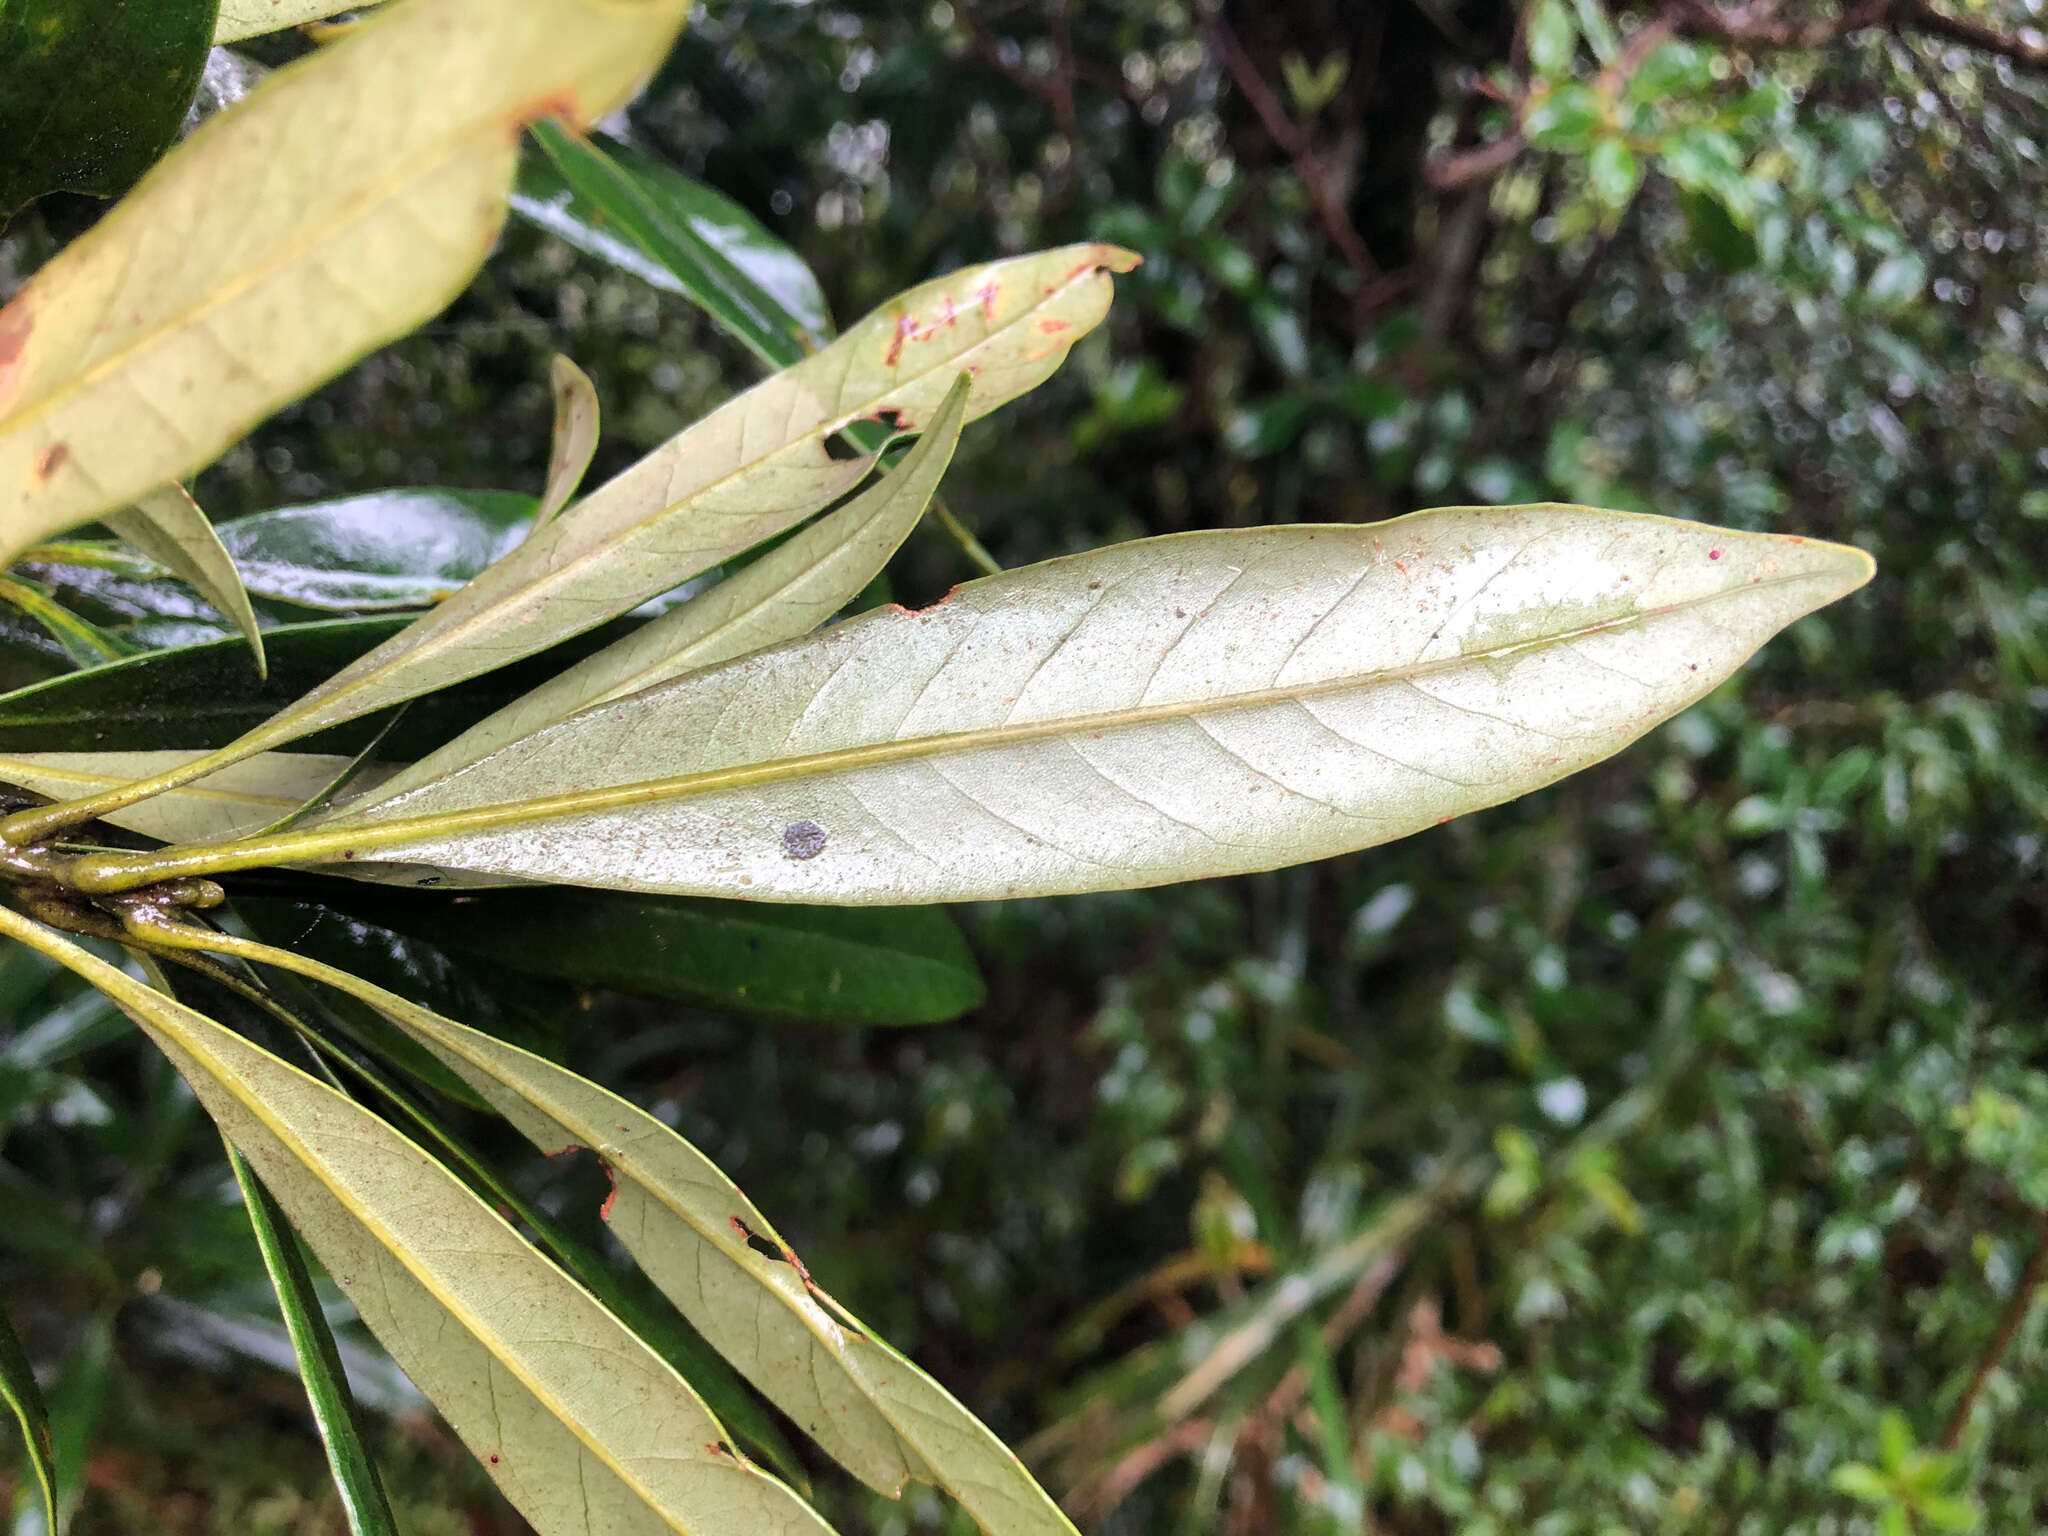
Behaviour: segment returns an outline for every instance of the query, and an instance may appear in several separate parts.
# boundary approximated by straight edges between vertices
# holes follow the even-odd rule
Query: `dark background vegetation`
[[[507,995],[476,1008],[548,1009],[567,1061],[670,1117],[775,1217],[825,1283],[1017,1442],[1087,1528],[1111,1532],[2023,1532],[2048,1526],[2048,1309],[2029,1310],[2048,1237],[2048,730],[2048,65],[2038,14],[2007,0],[1945,16],[1907,3],[1512,7],[1489,0],[1270,0],[1257,4],[728,0],[704,10],[625,127],[634,143],[732,195],[805,253],[843,321],[919,278],[992,255],[1101,236],[1144,253],[1109,322],[1049,385],[966,435],[947,497],[1005,564],[1181,527],[1378,518],[1437,503],[1567,499],[1848,540],[1877,555],[1874,585],[1780,638],[1724,690],[1612,762],[1538,795],[1389,847],[1269,876],[961,912],[989,985],[986,1007],[941,1028],[847,1030],[612,999]],[[94,1447],[80,1532],[324,1533],[341,1530],[296,1383],[262,1359],[269,1302],[212,1133],[168,1072],[112,1026],[71,1075],[1,1066],[0,1293],[65,1361],[53,1395]],[[489,270],[442,319],[267,426],[200,484],[216,516],[395,484],[535,488],[548,451],[547,355],[566,350],[596,376],[608,414],[599,472],[619,469],[756,373],[696,310],[515,224]],[[421,1536],[518,1531],[455,1446],[389,1381],[380,1433],[404,1516]],[[891,572],[898,596],[926,599],[971,573],[955,545],[927,526]],[[938,1499],[852,1504],[821,1476],[821,1496],[849,1530],[953,1529]],[[88,214],[66,203],[21,220],[0,247],[0,293]],[[6,1016],[40,1017],[42,973],[0,956]],[[589,1204],[591,1169],[546,1166],[535,1186],[570,1210]]]

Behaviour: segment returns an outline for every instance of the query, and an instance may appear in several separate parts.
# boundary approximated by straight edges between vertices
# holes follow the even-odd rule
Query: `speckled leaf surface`
[[[128,189],[171,144],[195,94],[214,32],[216,0],[8,0],[0,6],[0,223],[19,206],[46,192],[64,190],[111,198]]]
[[[287,849],[252,845],[214,855],[221,868],[281,857],[384,859],[611,887],[831,903],[981,899],[1127,887],[1272,867],[1370,846],[1520,795],[1604,758],[1712,689],[1778,629],[1868,580],[1869,557],[1842,546],[1579,507],[1445,508],[1374,526],[1298,526],[1184,534],[1109,548],[971,583],[920,613],[889,609],[577,715],[440,780],[321,828]]]
[[[29,545],[201,468],[264,416],[441,308],[476,270],[502,222],[523,124],[550,111],[583,122],[612,108],[659,62],[685,10],[681,0],[407,0],[268,79],[237,106],[208,120],[105,219],[47,264],[0,313],[0,565]]]
[[[716,1536],[828,1532],[828,1528],[792,1491],[731,1451],[722,1427],[675,1373],[442,1166],[385,1122],[278,1058],[21,917],[0,910],[0,932],[41,948],[108,995],[157,1042],[254,1169],[367,1324],[541,1536]]]
[[[952,458],[969,400],[969,383],[963,375],[904,461],[879,483],[711,589],[563,672],[408,769],[386,789],[389,795],[422,784],[576,711],[809,632],[855,597],[880,571],[922,515]]]

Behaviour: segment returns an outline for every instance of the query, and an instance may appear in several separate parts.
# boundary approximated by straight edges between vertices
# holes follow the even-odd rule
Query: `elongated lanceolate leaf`
[[[552,361],[550,375],[555,414],[550,461],[543,495],[532,529],[537,532],[568,504],[581,482],[599,443],[600,407],[595,385],[571,359],[558,354]]]
[[[353,761],[338,755],[274,753],[239,763],[202,781],[113,813],[107,819],[113,824],[165,842],[215,841],[251,835],[271,826],[329,786]],[[56,799],[77,798],[170,770],[202,754],[191,749],[130,752],[0,754],[0,780]],[[366,765],[350,786],[351,792],[372,792],[396,771],[396,765]]]
[[[280,1207],[232,1143],[226,1143],[228,1156],[278,1302],[352,1536],[397,1536],[397,1527],[379,1474],[364,1445],[359,1415],[337,1347],[325,1318],[309,1272]]]
[[[5,1314],[0,1314],[0,1394],[15,1417],[22,1437],[24,1459],[37,1487],[46,1527],[52,1533],[59,1529],[55,1462],[46,1407],[30,1362]]]
[[[444,306],[481,263],[503,216],[523,124],[551,112],[584,122],[610,109],[658,63],[683,15],[683,0],[406,0],[266,81],[234,108],[208,120],[102,222],[44,267],[0,314],[0,566],[34,542],[197,470],[264,416]]]
[[[1713,688],[1779,628],[1866,582],[1872,562],[1852,548],[1576,506],[1441,509],[1374,526],[1294,526],[1178,535],[1109,548],[971,583],[926,611],[886,610],[570,717],[441,780],[293,838],[145,857],[128,868],[109,855],[89,876],[117,886],[279,860],[383,860],[618,888],[849,904],[995,898],[1136,886],[1266,868],[1370,846],[1530,791],[1604,758]]]
[[[107,515],[104,520],[112,532],[136,549],[185,580],[235,625],[251,647],[259,676],[268,670],[262,635],[248,595],[233,560],[206,515],[182,486],[171,485],[142,497],[133,508]]]
[[[1072,1526],[1001,1441],[912,1363],[872,1335],[819,1288],[775,1230],[714,1164],[658,1120],[589,1080],[341,972],[290,955],[224,942],[226,952],[279,965],[336,987],[377,1009],[445,1063],[545,1152],[586,1146],[602,1157],[614,1183],[604,1214],[617,1239],[706,1339],[838,1461],[871,1487],[894,1497],[913,1479],[946,1488],[991,1536],[1073,1536]]]
[[[1111,270],[1127,269],[1135,259],[1109,247],[1083,245],[973,268],[909,291],[872,314],[823,352],[751,388],[585,499],[574,516],[553,523],[409,628],[234,746],[245,755],[496,667],[579,632],[780,533],[852,488],[872,467],[871,455],[835,456],[826,439],[851,421],[884,416],[895,430],[916,431],[928,422],[961,372],[974,375],[970,414],[982,415],[1042,382],[1108,309]]]
[[[676,1374],[432,1158],[384,1122],[313,1078],[39,926],[0,909],[0,932],[50,954],[107,994],[157,1042],[250,1163],[366,1323],[542,1536],[737,1536],[741,1533],[820,1533],[829,1529],[794,1493],[730,1451],[721,1426]]]
[[[384,787],[382,798],[424,783],[579,710],[808,632],[840,609],[872,581],[920,518],[952,458],[969,400],[969,380],[963,375],[929,424],[922,439],[897,469],[858,497],[703,594],[589,657],[423,759]]]
[[[773,368],[785,367],[826,344],[833,328],[823,292],[803,260],[733,201],[662,163],[619,146],[602,146],[548,123],[538,123],[532,134],[542,153],[524,162],[512,205],[524,217],[570,244],[665,290],[686,294]]]

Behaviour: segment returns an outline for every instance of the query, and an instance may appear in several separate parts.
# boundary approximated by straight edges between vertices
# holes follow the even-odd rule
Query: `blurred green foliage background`
[[[1114,1533],[2022,1532],[2048,1527],[2048,1307],[2030,1307],[2048,1250],[2048,54],[2028,0],[1961,11],[1497,0],[1279,0],[1209,9],[1172,0],[725,0],[707,7],[618,133],[744,205],[805,255],[842,321],[921,277],[987,256],[1099,236],[1143,253],[1109,323],[1050,384],[964,439],[947,499],[1006,565],[1180,527],[1384,517],[1429,504],[1566,499],[1851,541],[1876,554],[1879,579],[1777,642],[1723,691],[1610,764],[1507,807],[1332,863],[1215,884],[964,911],[988,999],[956,1024],[868,1030],[545,990],[413,945],[396,959],[461,994],[449,1012],[532,1039],[674,1121],[775,1217],[821,1280],[1012,1439],[1088,1529]],[[328,1533],[342,1528],[218,1140],[169,1070],[102,1007],[11,952],[0,976],[0,1299],[49,1361],[61,1449],[91,1484],[77,1532]],[[565,350],[596,377],[607,411],[599,474],[619,469],[757,373],[695,308],[516,221],[485,276],[440,320],[264,427],[197,487],[217,517],[408,483],[534,491],[548,457],[547,356]],[[522,1530],[368,1344],[353,1341],[404,1517],[421,1536]],[[0,298],[95,210],[52,198],[0,237]],[[895,596],[922,601],[972,573],[956,545],[927,525],[891,569]],[[959,1530],[939,1501],[849,1502],[821,1477],[819,1495],[849,1531]],[[570,1161],[526,1170],[543,1204],[588,1224],[601,1178]],[[167,626],[104,597],[106,628],[162,644]],[[15,634],[16,676],[59,662]],[[272,64],[309,45],[283,37],[246,50]]]

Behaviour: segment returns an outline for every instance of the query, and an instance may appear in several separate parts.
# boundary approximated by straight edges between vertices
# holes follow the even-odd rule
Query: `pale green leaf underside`
[[[682,0],[623,5],[601,0],[408,0],[270,78],[175,149],[112,213],[42,268],[0,313],[0,567],[25,547],[197,470],[273,410],[438,310],[475,272],[503,219],[522,123],[544,110],[586,121],[608,110],[658,62],[682,16]]]
[[[249,596],[233,560],[206,515],[183,487],[174,484],[145,495],[131,508],[103,518],[110,530],[131,546],[184,580],[235,625],[251,647],[259,675],[267,672],[262,636]]]
[[[555,412],[550,461],[532,532],[545,527],[569,502],[580,484],[598,447],[601,420],[600,405],[595,387],[588,375],[569,358],[558,354],[551,363],[550,380]]]
[[[227,867],[261,858],[354,856],[621,888],[830,903],[981,899],[1136,886],[1277,866],[1376,844],[1529,791],[1603,758],[1712,689],[1778,629],[1869,579],[1869,557],[1841,546],[1571,506],[1441,509],[1374,526],[1301,526],[1184,534],[1113,547],[969,584],[927,611],[886,610],[576,715],[442,779],[307,834],[323,843],[227,853]]]
[[[715,1348],[843,1466],[877,1491],[896,1497],[910,1479],[950,1490],[991,1536],[1074,1536],[1068,1520],[1001,1441],[920,1369],[865,1330],[810,1282],[770,1224],[714,1164],[658,1120],[591,1081],[374,987],[321,969],[321,976],[377,1008],[440,1058],[545,1152],[588,1146],[606,1162],[614,1181],[605,1219],[638,1264]],[[748,1245],[748,1232],[776,1244],[788,1258],[771,1259]]]
[[[1041,383],[1108,309],[1111,271],[1127,269],[1134,259],[1108,246],[1078,246],[968,269],[911,290],[870,315],[828,348],[747,390],[596,491],[428,614],[222,753],[247,755],[497,667],[580,632],[784,531],[851,489],[872,468],[873,455],[835,458],[826,440],[848,422],[889,412],[905,432],[924,426],[962,370],[975,376],[971,413],[980,415]]]
[[[721,1427],[681,1378],[423,1150],[352,1101],[229,1031],[11,912],[0,910],[0,931],[47,952],[107,994],[156,1041],[257,1172],[362,1318],[542,1536],[729,1536],[830,1530],[793,1492],[729,1450]]]
[[[166,842],[218,841],[251,835],[276,823],[329,785],[353,760],[339,755],[274,753],[246,760],[201,781],[110,814],[106,819],[115,825]],[[81,798],[180,767],[204,754],[188,749],[144,752],[0,754],[0,780],[57,799]],[[397,770],[388,765],[371,765],[350,786],[352,792],[373,790]]]
[[[952,458],[967,408],[968,385],[964,375],[905,460],[879,483],[711,589],[612,644],[489,717],[384,786],[384,798],[429,781],[579,710],[809,632],[840,609],[873,580],[921,516]]]

